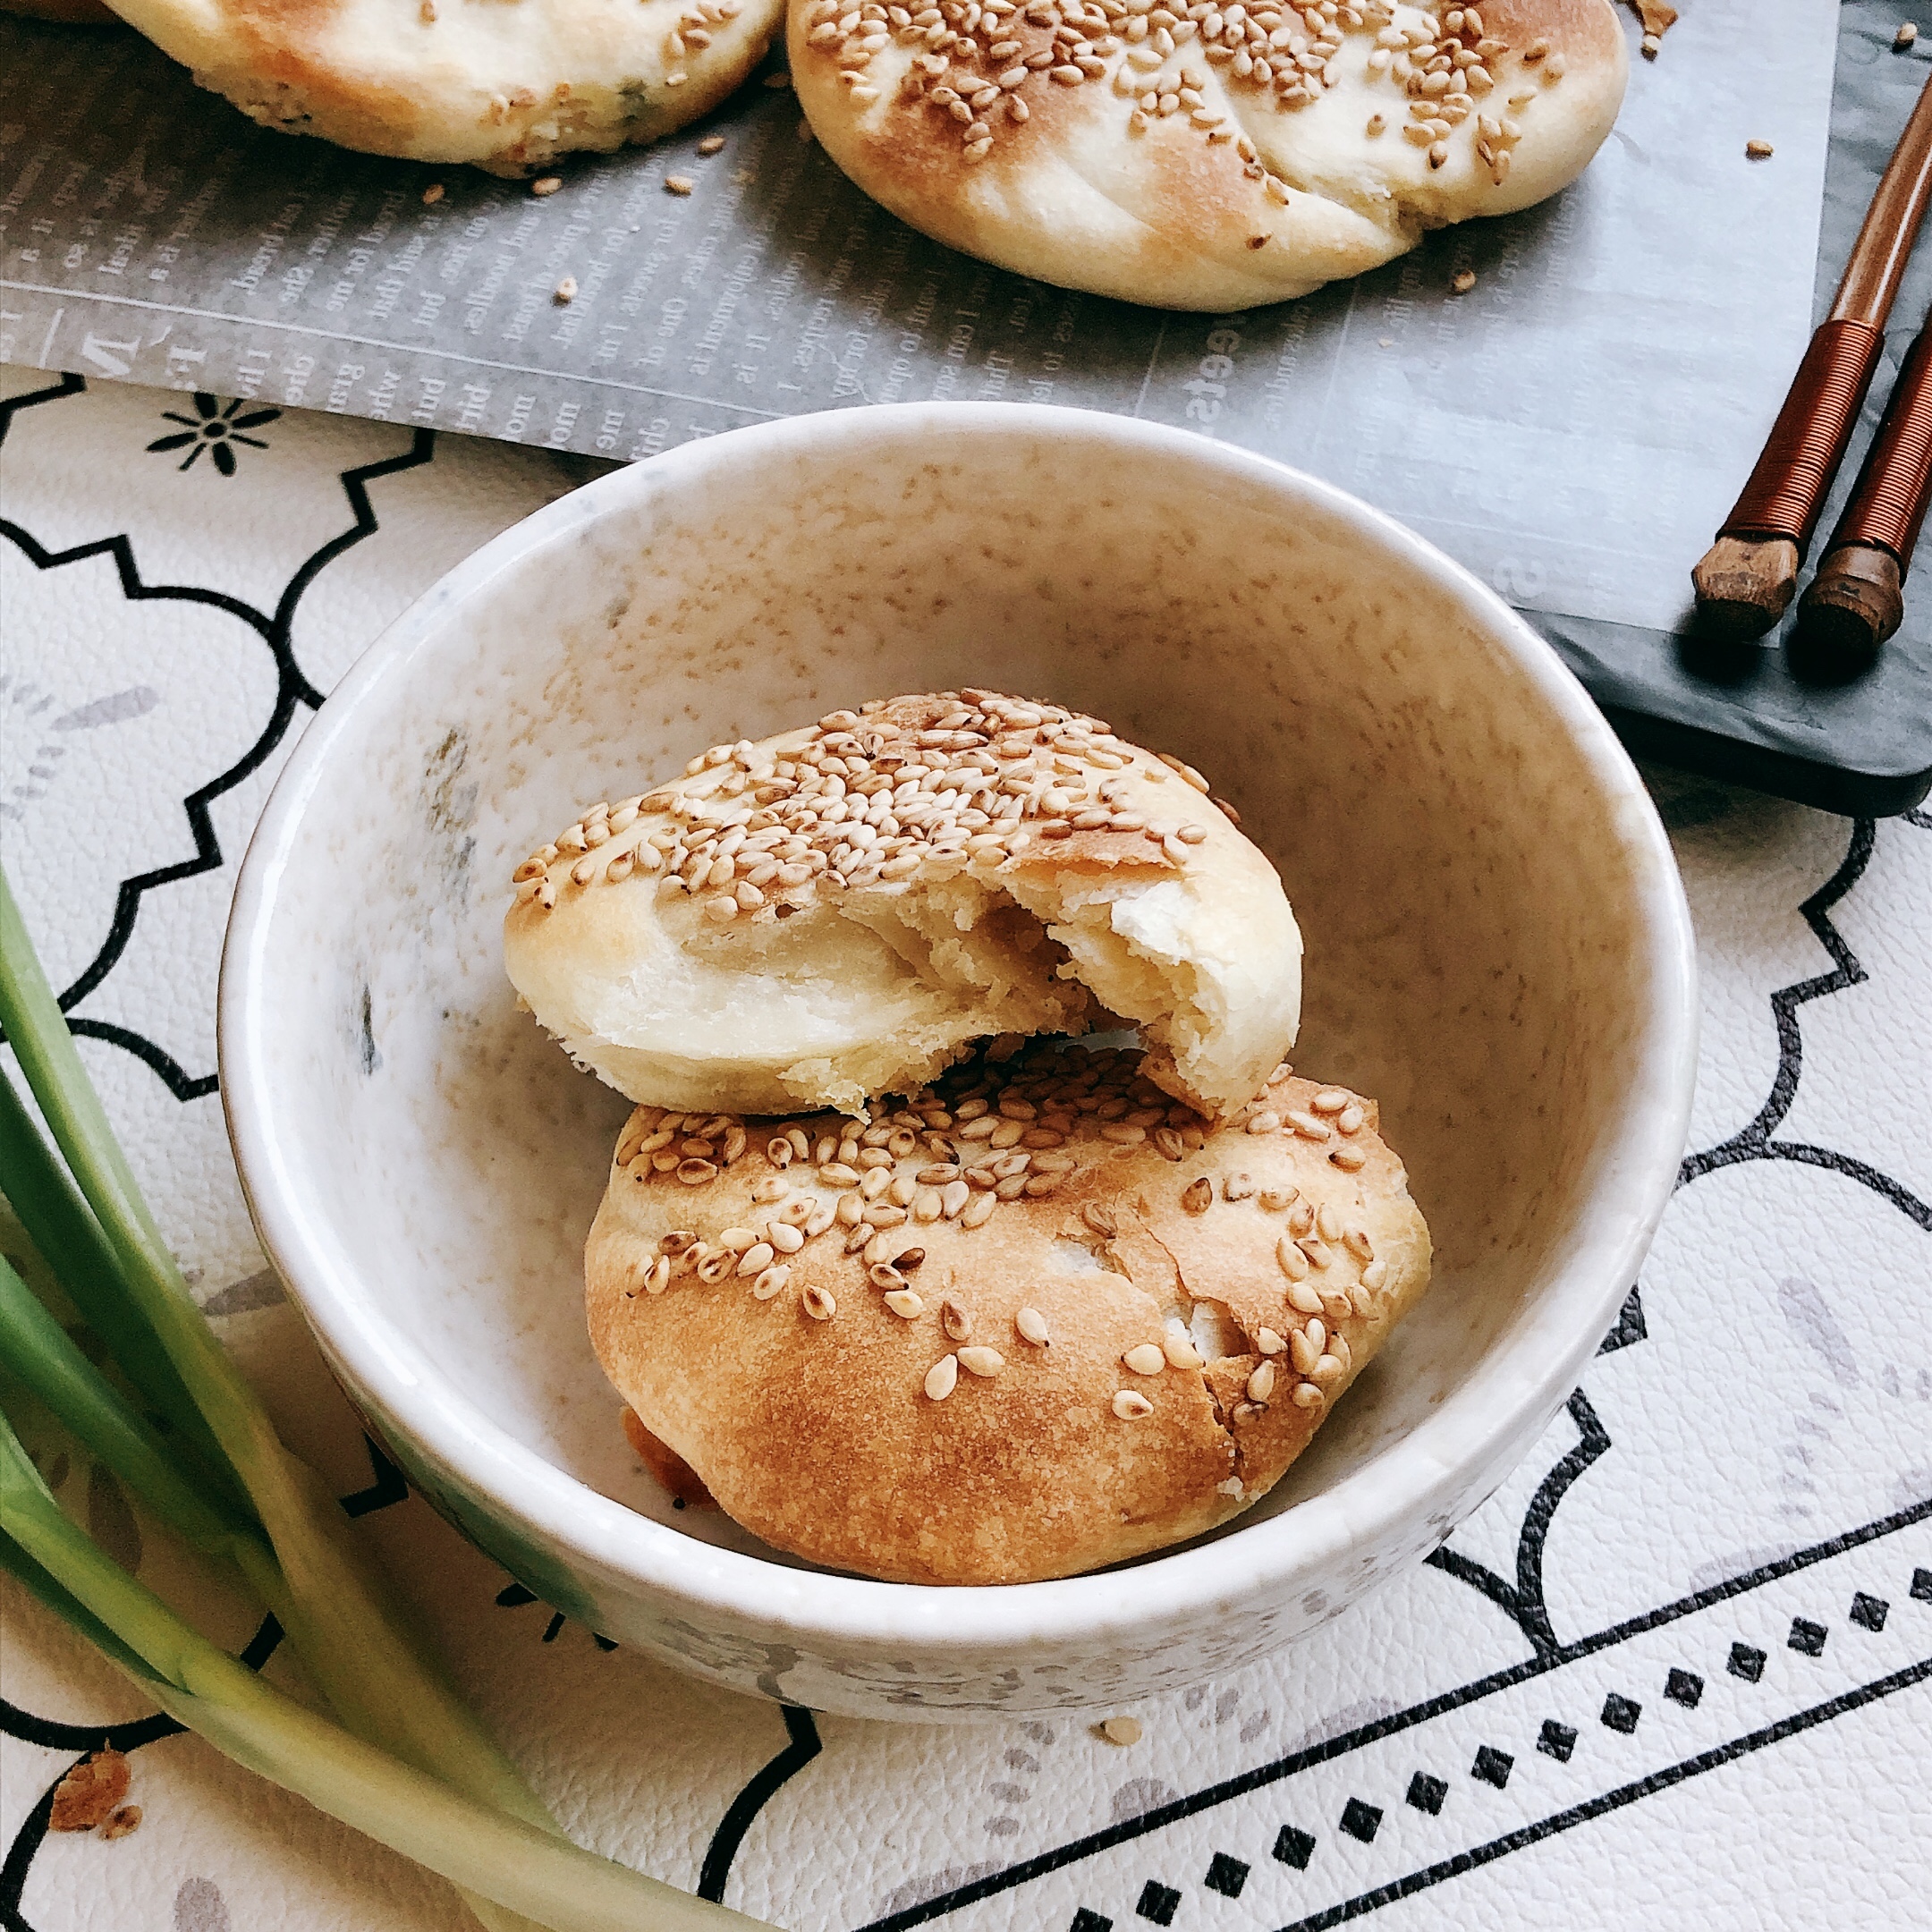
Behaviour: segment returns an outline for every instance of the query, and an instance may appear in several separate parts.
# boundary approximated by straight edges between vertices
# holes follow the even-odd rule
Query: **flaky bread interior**
[[[309,133],[363,151],[428,162],[471,163],[491,173],[518,174],[573,150],[604,152],[668,134],[709,110],[733,90],[763,55],[781,24],[783,0],[335,0],[324,6],[273,4],[275,0],[114,0],[117,13],[257,123],[285,131]]]
[[[1621,106],[1629,66],[1623,30],[1608,0],[1498,0],[1477,9],[1326,1],[1309,6],[1114,0],[936,0],[925,7],[880,0],[791,0],[787,30],[795,86],[817,137],[845,173],[898,216],[950,245],[1029,276],[1157,307],[1233,310],[1295,297],[1406,252],[1428,229],[1532,205],[1573,181],[1604,141]]]
[[[599,805],[521,867],[504,940],[508,974],[538,1019],[582,1064],[634,1099],[685,1109],[770,1114],[802,1107],[860,1108],[869,1096],[924,1085],[978,1038],[1081,1031],[1126,1020],[1144,1030],[1149,1077],[1209,1114],[1249,1100],[1293,1041],[1300,1004],[1300,937],[1278,877],[1191,769],[1126,743],[1094,719],[982,691],[883,700],[759,743],[715,747],[682,778],[640,798]]]
[[[861,1123],[829,1114],[767,1122],[640,1108],[624,1129],[585,1255],[589,1334],[605,1371],[643,1425],[735,1520],[773,1546],[821,1563],[887,1580],[953,1584],[1014,1582],[1075,1573],[1164,1547],[1215,1527],[1267,1493],[1428,1284],[1430,1243],[1399,1160],[1379,1137],[1374,1103],[1282,1073],[1237,1121],[1215,1127],[1152,1084],[1135,1054],[1041,1041],[1001,1062],[979,1056]]]

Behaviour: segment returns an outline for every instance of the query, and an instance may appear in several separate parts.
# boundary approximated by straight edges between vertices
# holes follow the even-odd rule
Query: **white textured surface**
[[[1695,1149],[1750,1136],[1781,1072],[1773,995],[1835,972],[1829,935],[1857,969],[1791,1007],[1803,1071],[1769,1140],[1825,1160],[1751,1159],[1694,1182],[1674,1203],[1641,1284],[1645,1335],[1592,1364],[1582,1387],[1607,1443],[1556,1508],[1544,1550],[1548,1611],[1559,1645],[1704,1593],[1691,1606],[1508,1683],[1479,1685],[1532,1657],[1519,1627],[1463,1581],[1421,1567],[1282,1658],[1139,1708],[1146,1739],[1124,1751],[1063,1719],[962,1732],[823,1720],[823,1750],[758,1814],[732,1867],[728,1901],[801,1931],[843,1927],[1339,1736],[1345,1749],[935,1922],[1063,1932],[1082,1907],[1128,1932],[1148,1880],[1178,1892],[1175,1927],[1276,1928],[1522,1829],[1530,1843],[1368,1914],[1376,1925],[1498,1928],[1932,1928],[1923,1875],[1932,1865],[1932,1691],[1921,1682],[1750,1750],[1736,1744],[1932,1657],[1932,1604],[1911,1597],[1915,1570],[1932,1570],[1931,1144],[1932,829],[1900,820],[1861,830],[1801,809],[1658,775],[1699,927],[1707,1012]],[[269,726],[275,687],[269,646],[234,614],[176,600],[128,602],[107,560],[34,570],[20,540],[0,547],[0,849],[56,973],[76,974],[103,946],[121,881],[195,852],[181,803]],[[496,1605],[506,1580],[413,1500],[369,1515],[365,1530],[426,1606],[470,1690],[579,1837],[689,1886],[733,1795],[786,1741],[774,1708],[705,1690],[567,1624],[546,1645],[547,1608]],[[267,613],[317,544],[355,523],[338,472],[407,449],[402,432],[288,415],[260,430],[280,467],[219,474],[143,452],[178,399],[118,388],[42,403],[15,415],[3,462],[6,517],[48,551],[124,535],[143,581],[217,589]],[[33,1932],[454,1929],[464,1919],[443,1889],[177,1738],[132,1758],[142,1830],[122,1843],[54,1838],[31,1859],[16,1907]],[[83,1046],[165,1224],[223,1320],[293,1437],[343,1495],[369,1486],[369,1461],[292,1313],[261,1280],[212,1094],[183,1102],[126,1049],[94,1039]],[[535,455],[448,443],[434,462],[369,486],[380,529],[322,568],[298,606],[293,633],[307,676],[324,687],[418,587],[568,480]],[[223,863],[200,877],[147,891],[126,952],[77,1011],[151,1038],[192,1082],[211,1075],[214,960],[234,865],[276,758],[209,808]],[[8,1590],[4,1696],[33,1716],[94,1726],[142,1715],[127,1687]],[[1580,1428],[1566,1415],[1452,1546],[1513,1578],[1524,1513]],[[8,1844],[74,1752],[0,1736],[0,1841]],[[1724,1760],[1561,1831],[1538,1826],[1707,1751]],[[1253,1867],[1239,1900],[1202,1884],[1216,1852]],[[1284,1823],[1317,1840],[1306,1873],[1268,1856]],[[1338,1828],[1348,1798],[1384,1809],[1373,1846]],[[1449,1787],[1436,1818],[1402,1802],[1416,1770]],[[80,725],[74,716],[145,685],[160,701]],[[1482,1744],[1513,1758],[1504,1791],[1470,1775]],[[1546,1718],[1580,1733],[1567,1765],[1536,1750]],[[1844,1531],[1917,1509],[1919,1520],[1835,1550]],[[1694,1711],[1664,1694],[1669,1668],[1705,1680]],[[1610,1693],[1642,1707],[1629,1736],[1598,1719]],[[1767,1653],[1756,1685],[1725,1669],[1733,1643]],[[1827,1631],[1817,1658],[1787,1647],[1794,1615]],[[1854,1590],[1889,1605],[1877,1633],[1848,1615]],[[165,1546],[148,1537],[141,1573],[165,1581]],[[1818,928],[1799,908],[1836,878]],[[230,1606],[219,1633],[239,1644],[248,1626]],[[85,1508],[88,1481],[73,1471],[62,1493]]]

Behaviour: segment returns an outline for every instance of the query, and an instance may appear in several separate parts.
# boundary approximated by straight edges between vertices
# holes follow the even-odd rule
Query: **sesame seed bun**
[[[585,1254],[589,1329],[602,1367],[648,1433],[725,1512],[769,1544],[814,1562],[890,1580],[982,1585],[1070,1575],[1165,1546],[1224,1522],[1273,1487],[1428,1280],[1429,1238],[1369,1100],[1292,1077],[1286,1067],[1240,1118],[1214,1126],[1148,1080],[1140,1054],[1050,1041],[968,1063],[860,1124],[833,1114],[770,1122],[637,1111],[624,1128]]]
[[[763,741],[713,748],[669,785],[593,810],[521,865],[504,934],[507,972],[538,1018],[582,1064],[637,1101],[708,1113],[861,1108],[870,1096],[917,1088],[982,1038],[1139,1023],[1149,1046],[1145,1072],[1169,1092],[1213,1114],[1250,1100],[1294,1040],[1300,1004],[1300,936],[1276,872],[1191,769],[1120,741],[1105,724],[1052,706],[974,691],[884,699]]]
[[[1150,0],[791,0],[788,30],[794,85],[817,138],[853,182],[904,220],[949,245],[1030,277],[1160,307],[1232,310],[1299,296],[1405,253],[1427,230],[1538,202],[1579,175],[1606,136],[1621,105],[1629,68],[1624,37],[1609,0],[1496,0],[1477,9],[1392,5],[1150,4]]]
[[[778,28],[783,0],[517,0],[515,4],[477,4],[474,0],[331,0],[329,4],[275,4],[264,0],[116,0],[117,13],[253,120],[284,131],[315,134],[350,148],[427,162],[470,163],[495,174],[517,174],[572,151],[606,152],[661,137],[698,118],[733,90],[765,52]]]

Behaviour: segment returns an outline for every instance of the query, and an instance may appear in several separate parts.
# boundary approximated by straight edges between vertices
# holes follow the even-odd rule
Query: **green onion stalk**
[[[557,1932],[715,1932],[757,1924],[575,1847],[555,1831],[503,1813],[381,1750],[280,1693],[191,1627],[108,1557],[64,1514],[7,1425],[0,1420],[0,1563],[52,1609],[87,1633],[169,1714],[245,1766],[459,1885]]]
[[[492,1932],[533,1920],[557,1932],[624,1928],[630,1932],[691,1932],[756,1923],[574,1848],[445,1675],[385,1578],[363,1555],[328,1488],[282,1442],[260,1402],[202,1317],[118,1146],[0,869],[0,1021],[65,1167],[0,1072],[0,1184],[25,1232],[128,1379],[131,1402],[89,1360],[11,1267],[0,1263],[0,1360],[190,1547],[234,1568],[282,1626],[339,1723],[306,1710],[203,1638],[105,1555],[59,1509],[6,1424],[0,1420],[0,1563],[147,1688],[167,1712],[239,1761],[455,1882]]]

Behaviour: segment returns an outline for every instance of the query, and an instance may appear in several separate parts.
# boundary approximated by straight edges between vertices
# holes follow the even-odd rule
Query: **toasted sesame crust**
[[[1224,1522],[1271,1488],[1428,1280],[1429,1239],[1369,1100],[1279,1072],[1256,1104],[1216,1127],[1148,1080],[1139,1055],[1053,1041],[970,1062],[860,1123],[832,1114],[765,1122],[639,1109],[623,1130],[585,1256],[589,1335],[607,1375],[649,1433],[690,1467],[729,1514],[773,1546],[818,1563],[887,1580],[953,1584],[1016,1582],[1075,1573],[1172,1545]]]
[[[494,173],[516,175],[574,150],[606,152],[665,135],[708,111],[740,84],[778,31],[783,0],[516,0],[515,5],[477,5],[474,0],[118,0],[116,13],[256,122],[286,131],[312,133],[357,150],[431,162],[470,163]]]
[[[1227,310],[1296,296],[1402,254],[1428,228],[1531,205],[1576,178],[1606,135],[1621,104],[1629,63],[1611,0],[1523,0],[1432,12],[1381,0],[1305,6],[1113,0],[791,0],[787,36],[799,98],[819,140],[852,179],[898,216],[951,245],[1030,276],[1156,306]]]
[[[507,971],[538,1018],[580,1061],[633,1098],[662,1106],[758,1113],[863,1103],[929,1080],[978,1039],[998,1034],[1076,1033],[1125,1017],[1146,1030],[1150,1077],[1205,1112],[1246,1102],[1292,1045],[1300,1011],[1300,938],[1278,876],[1193,769],[1122,741],[1103,723],[1050,705],[971,690],[879,700],[761,742],[713,747],[668,785],[591,810],[520,865],[504,933]]]

